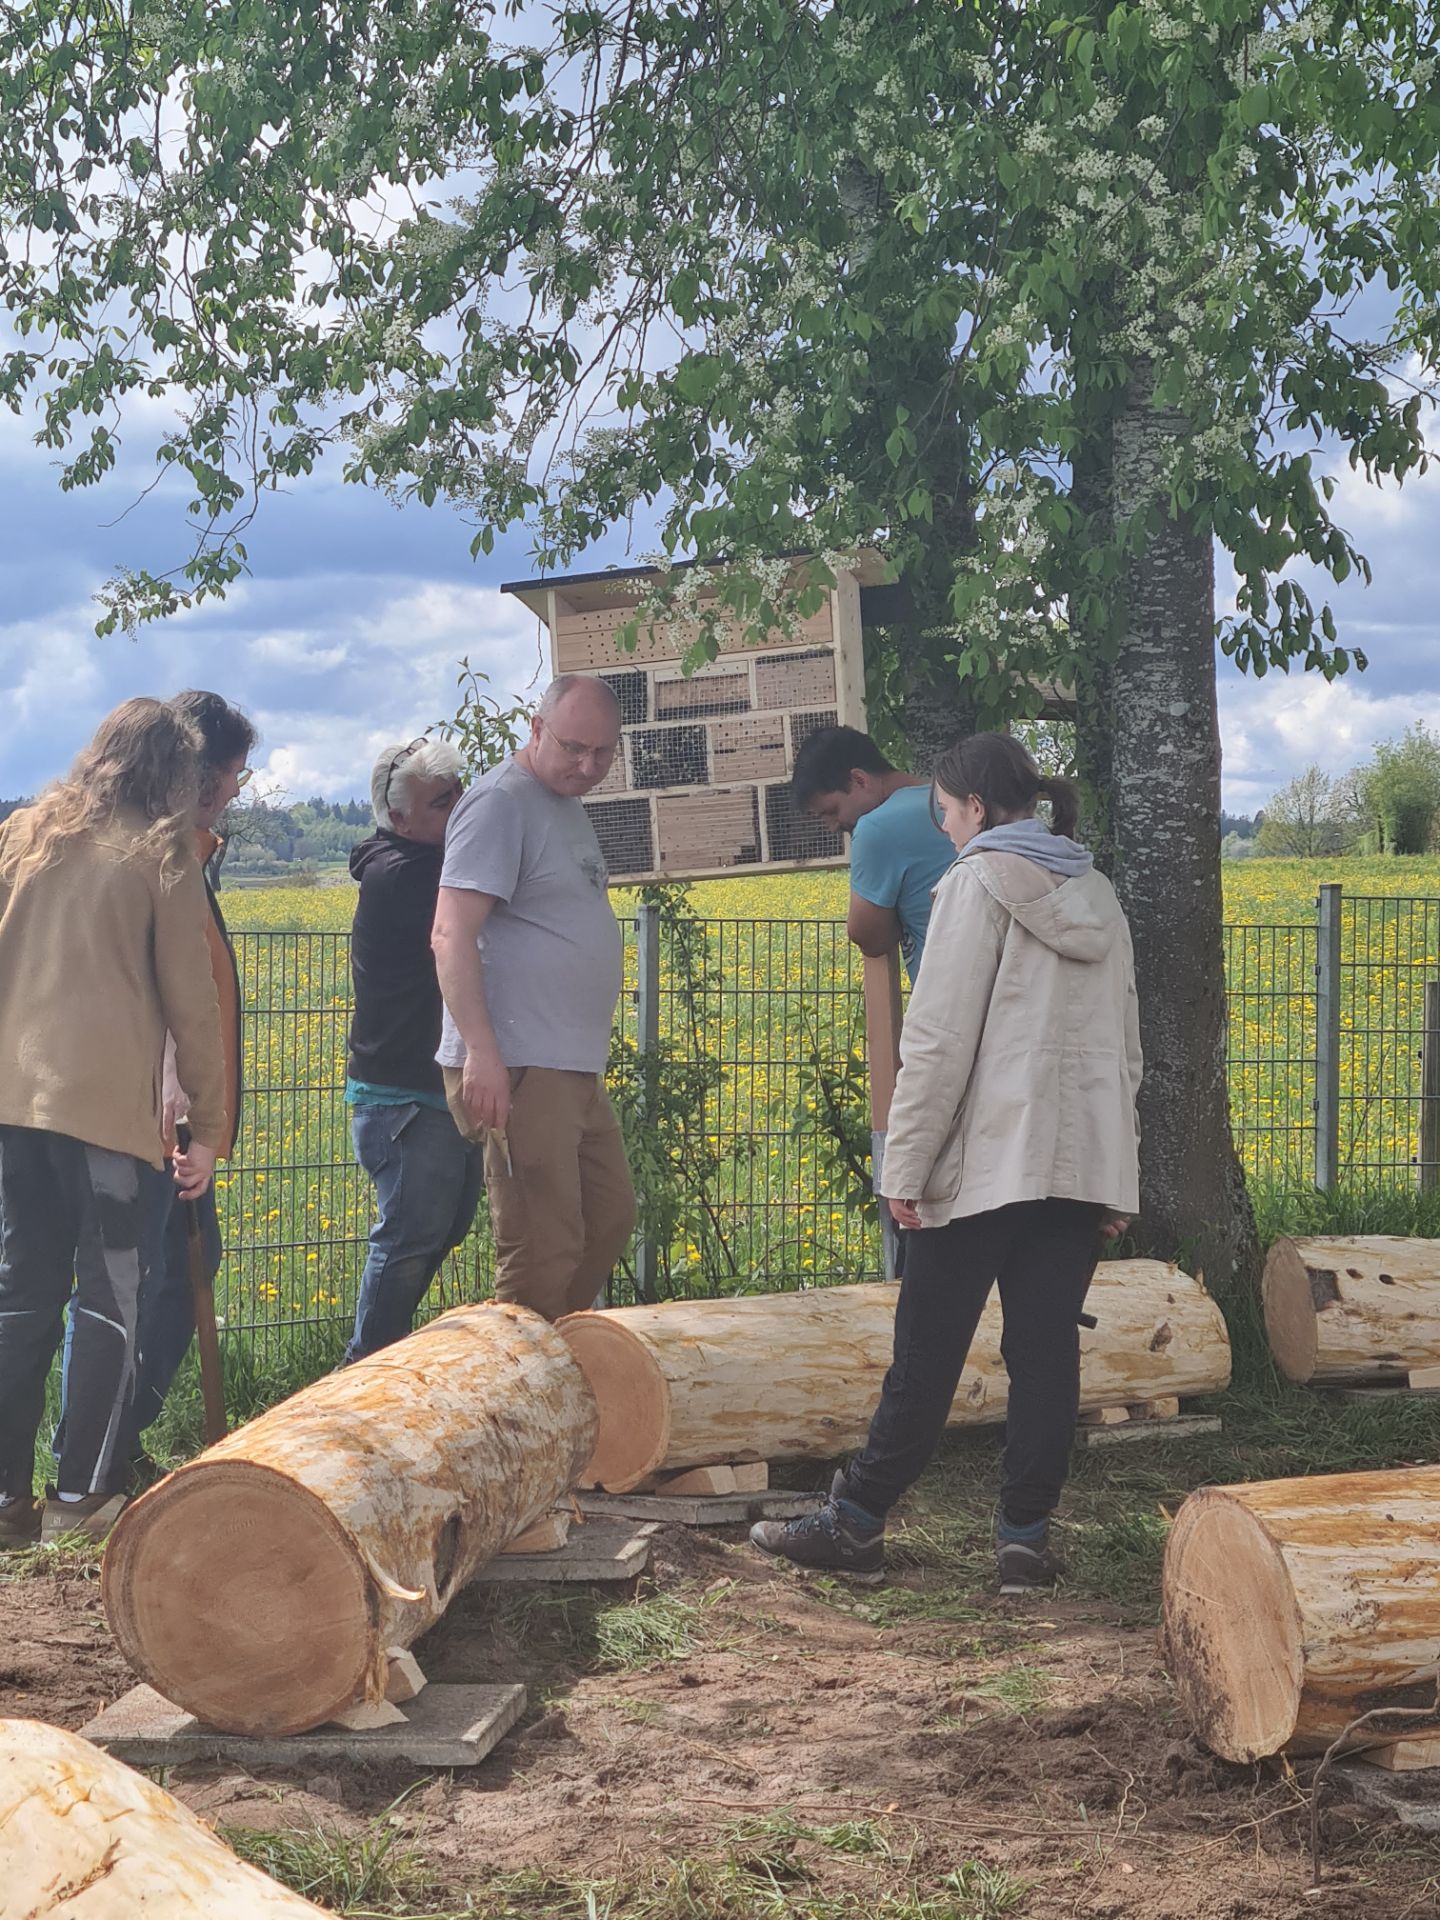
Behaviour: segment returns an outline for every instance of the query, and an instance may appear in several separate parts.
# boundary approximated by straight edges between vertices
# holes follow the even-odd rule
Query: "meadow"
[[[859,964],[843,933],[846,874],[839,870],[696,883],[662,936],[659,1063],[636,1057],[634,938],[629,939],[611,1077],[637,1171],[658,1294],[768,1290],[879,1273],[879,1232],[867,1184],[868,1121]],[[1224,867],[1232,1107],[1242,1159],[1257,1190],[1304,1193],[1314,1155],[1316,891],[1325,880],[1342,882],[1341,1155],[1347,1185],[1414,1193],[1418,1139],[1420,1022],[1424,980],[1440,976],[1440,860],[1232,861]],[[370,1186],[352,1159],[342,1092],[349,993],[347,938],[355,894],[351,886],[233,891],[225,896],[246,987],[248,1103],[241,1152],[220,1177],[229,1257],[222,1286],[227,1323],[270,1345],[304,1339],[323,1358],[332,1352],[351,1310],[371,1214]],[[451,1264],[441,1300],[482,1292],[491,1261],[483,1210],[476,1232]],[[636,1273],[617,1276],[618,1298],[630,1297]],[[617,895],[617,912],[633,915],[634,896]]]

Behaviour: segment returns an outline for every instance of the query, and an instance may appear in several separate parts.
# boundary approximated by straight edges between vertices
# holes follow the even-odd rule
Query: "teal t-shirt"
[[[900,788],[857,821],[851,840],[850,884],[854,892],[869,903],[896,911],[901,927],[901,949],[912,986],[919,967],[931,910],[933,889],[956,857],[952,843],[931,817],[929,785]]]

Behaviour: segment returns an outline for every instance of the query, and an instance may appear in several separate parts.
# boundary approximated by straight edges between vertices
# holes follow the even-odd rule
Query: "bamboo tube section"
[[[74,1734],[29,1720],[0,1720],[0,1913],[13,1916],[63,1916],[68,1920],[279,1920],[315,1920],[322,1910],[237,1858],[201,1821],[163,1789]]]
[[[862,1284],[776,1295],[672,1303],[569,1315],[558,1324],[595,1391],[600,1437],[581,1484],[628,1491],[653,1472],[736,1461],[832,1457],[863,1442],[892,1355],[897,1288]],[[1162,1262],[1140,1260],[1101,1263],[1086,1303],[1099,1325],[1081,1336],[1081,1405],[1086,1409],[1219,1390],[1229,1382],[1230,1348],[1223,1318],[1199,1281]],[[997,1423],[1005,1418],[1008,1384],[1000,1352],[1001,1313],[993,1295],[981,1320],[950,1416],[951,1426]]]
[[[1440,1543],[1434,1520],[1440,1497],[1440,1467],[1315,1477],[1200,1490],[1182,1505],[1167,1545],[1162,1582],[1167,1655],[1182,1703],[1199,1739],[1228,1761],[1249,1762],[1283,1751],[1322,1752],[1358,1716],[1376,1707],[1433,1707],[1440,1638]],[[1387,1736],[1420,1737],[1440,1725],[1440,1715],[1391,1725]]]
[[[1410,1371],[1440,1363],[1440,1252],[1433,1241],[1384,1236],[1354,1236],[1334,1238],[1282,1238],[1269,1250],[1263,1277],[1263,1301],[1268,1340],[1279,1368],[1291,1381],[1338,1384],[1404,1378]]]
[[[593,1449],[598,1431],[594,1401],[566,1343],[537,1315],[509,1305],[453,1309],[405,1340],[322,1380],[225,1439],[149,1491],[122,1514],[105,1555],[103,1595],[112,1630],[131,1667],[167,1699],[226,1732],[284,1734],[309,1730],[355,1704],[385,1698],[388,1648],[407,1646],[437,1619],[466,1580],[567,1490]]]

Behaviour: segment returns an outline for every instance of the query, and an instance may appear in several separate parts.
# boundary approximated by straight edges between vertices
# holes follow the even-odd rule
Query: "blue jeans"
[[[361,1281],[354,1328],[344,1359],[351,1363],[408,1335],[414,1315],[446,1255],[465,1238],[475,1214],[483,1181],[482,1153],[463,1139],[449,1113],[415,1103],[400,1105],[356,1104],[352,1109],[352,1137],[358,1160],[375,1184],[379,1215],[370,1234],[368,1257]]]
[[[134,1392],[117,1449],[118,1460],[132,1462],[141,1452],[140,1434],[158,1418],[169,1390],[189,1348],[194,1331],[194,1310],[187,1237],[187,1209],[193,1207],[200,1223],[204,1268],[212,1284],[223,1257],[214,1185],[197,1202],[180,1202],[169,1165],[159,1171],[142,1165],[140,1177],[140,1244],[142,1267],[137,1327]],[[63,1447],[76,1316],[72,1309],[67,1319],[62,1361],[61,1414],[52,1445],[58,1458]]]

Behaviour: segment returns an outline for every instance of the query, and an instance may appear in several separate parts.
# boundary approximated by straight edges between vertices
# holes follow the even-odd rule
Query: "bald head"
[[[586,674],[566,674],[557,677],[547,689],[533,718],[531,740],[520,756],[534,776],[558,796],[579,798],[601,782],[611,768],[620,736],[621,716],[618,698],[608,683]]]

